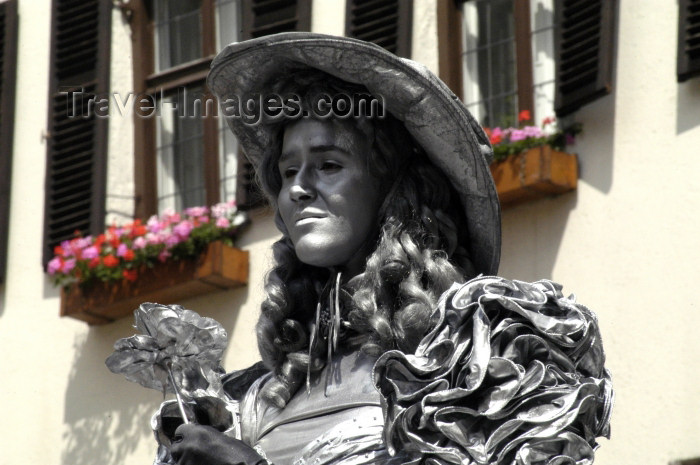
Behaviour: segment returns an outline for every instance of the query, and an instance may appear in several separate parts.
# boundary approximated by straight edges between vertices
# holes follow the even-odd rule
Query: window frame
[[[461,43],[463,16],[460,6],[470,0],[457,0],[455,1],[439,2],[437,15],[438,25],[439,75],[453,92],[463,100],[464,96],[462,67],[464,58],[464,51]],[[530,1],[514,0],[514,17],[516,69],[516,93],[518,101],[517,109],[518,113],[527,110],[534,114],[534,87],[532,49],[532,33],[530,21]]]
[[[166,93],[182,86],[201,86],[204,90],[204,100],[214,100],[214,108],[218,106],[214,97],[205,85],[211,62],[217,53],[216,0],[201,0],[202,54],[200,59],[185,63],[159,73],[154,72],[154,18],[151,0],[134,0],[128,4],[132,33],[134,84],[135,94],[153,95],[162,91]],[[146,218],[158,212],[156,125],[155,118],[142,118],[137,109],[134,113],[134,149],[135,217]],[[296,16],[280,18],[271,7],[269,0],[238,0],[241,6],[241,40],[272,33],[290,30],[309,30],[311,23],[311,0],[292,0],[278,3],[288,9],[294,8]],[[212,205],[220,201],[220,176],[219,169],[220,123],[216,116],[209,114],[203,117],[204,182],[206,203]],[[253,169],[244,156],[238,156],[236,177],[236,202],[239,209],[250,209],[263,205],[263,196],[256,192]]]
[[[618,0],[598,0],[589,4],[585,2],[569,0],[554,0],[554,60],[555,90],[552,111],[559,117],[563,117],[611,92],[614,84],[614,74],[618,8]],[[462,86],[462,36],[461,25],[463,21],[460,6],[469,0],[456,0],[439,3],[437,19],[438,23],[439,74],[460,98],[464,98]],[[514,15],[516,19],[516,56],[518,83],[518,111],[529,110],[534,118],[534,82],[532,52],[533,33],[530,22],[530,1],[514,0]],[[564,24],[566,18],[575,17],[582,6],[596,9],[595,13],[600,20],[588,24],[586,30],[590,36],[598,39],[589,41],[584,51],[596,55],[590,66],[593,71],[590,78],[571,89],[567,88],[566,75],[566,65],[576,60],[576,53],[563,44],[572,33],[581,23]]]
[[[211,31],[202,35],[201,58],[159,72],[155,72],[154,37],[155,24],[152,4],[146,0],[132,1],[131,11],[134,70],[134,87],[138,102],[141,95],[152,96],[174,92],[181,87],[199,86],[206,90],[205,81],[212,61],[216,53],[216,33],[215,0],[202,0],[200,10],[202,31]],[[158,212],[157,173],[156,118],[145,118],[140,112],[134,111],[134,149],[135,217],[146,218]],[[219,164],[218,129],[217,118],[213,115],[205,115],[202,119],[204,166],[204,177],[205,197],[207,205],[213,205],[219,201]],[[205,90],[204,95],[205,100],[213,99],[211,93]]]

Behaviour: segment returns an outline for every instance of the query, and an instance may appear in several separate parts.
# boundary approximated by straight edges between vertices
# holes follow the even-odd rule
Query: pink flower
[[[160,222],[159,218],[155,215],[153,215],[148,219],[147,223],[147,227],[150,232],[155,234],[159,232],[164,228],[164,224]]]
[[[123,243],[122,243],[117,247],[116,254],[119,257],[123,257],[126,253],[128,249],[128,247]]]
[[[225,203],[219,203],[213,206],[212,205],[211,211],[212,215],[216,218],[220,218],[226,215],[228,211],[228,205]]]
[[[180,239],[176,234],[172,234],[167,236],[164,241],[165,245],[169,248],[173,247],[182,241]]]
[[[527,138],[525,131],[518,129],[513,129],[510,133],[510,141],[513,142],[519,141],[523,140]]]
[[[50,275],[54,275],[56,272],[61,270],[62,266],[62,261],[60,257],[54,257],[49,261],[47,266],[47,270]]]
[[[180,221],[181,221],[181,215],[173,210],[172,208],[168,208],[163,211],[161,217],[164,218],[164,222],[169,223],[176,223]]]
[[[220,228],[227,228],[230,226],[230,222],[227,218],[223,217],[219,217],[216,221],[216,226]]]
[[[525,126],[523,129],[524,135],[525,133],[526,138],[538,138],[543,136],[543,134],[540,128],[536,126]]]
[[[62,272],[67,274],[68,273],[75,267],[76,263],[76,259],[72,258],[65,261],[61,269]]]
[[[161,233],[157,234],[150,232],[145,235],[145,239],[148,245],[156,245],[161,243],[162,242],[161,237]]]
[[[143,237],[137,237],[133,242],[132,247],[137,250],[145,248],[147,245],[147,240]]]
[[[67,240],[65,240],[61,242],[60,246],[63,252],[61,255],[64,257],[69,257],[74,255],[74,251],[72,247],[71,242]]]
[[[197,218],[196,217],[196,222],[197,220],[200,224],[204,224],[209,222],[209,217],[207,216],[201,216]]]
[[[185,210],[185,212],[188,216],[193,217],[200,217],[208,214],[208,208],[201,206],[197,207],[192,207]]]
[[[84,249],[92,244],[92,237],[90,236],[86,236],[88,237],[74,239],[72,242],[72,247],[74,252],[80,250]]]
[[[164,249],[164,250],[160,252],[158,257],[159,261],[164,262],[171,256],[170,252],[168,250]]]
[[[91,246],[84,249],[81,256],[84,259],[90,260],[99,256],[99,249],[95,246]]]
[[[194,227],[191,221],[185,220],[177,224],[173,229],[173,233],[179,237],[180,239],[184,240],[188,238],[190,233]]]

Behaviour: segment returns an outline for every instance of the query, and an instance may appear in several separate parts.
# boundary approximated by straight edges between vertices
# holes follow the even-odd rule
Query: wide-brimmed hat
[[[430,159],[445,175],[459,194],[467,219],[467,245],[476,272],[491,275],[497,272],[500,256],[500,206],[489,168],[492,150],[484,132],[460,100],[433,74],[424,66],[410,60],[400,58],[376,45],[355,39],[310,33],[282,33],[229,45],[214,59],[207,81],[209,87],[221,102],[239,102],[245,95],[271,95],[274,84],[296,70],[313,69],[322,71],[348,82],[366,87],[371,94],[380,96],[385,109],[401,122],[425,151]],[[279,133],[263,120],[256,125],[237,117],[228,117],[227,121],[251,163],[258,168],[267,149]]]

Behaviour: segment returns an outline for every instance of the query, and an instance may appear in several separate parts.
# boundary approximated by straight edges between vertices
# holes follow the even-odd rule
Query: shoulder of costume
[[[374,365],[373,380],[383,398],[385,409],[385,441],[390,452],[403,451],[423,458],[430,457],[438,463],[520,463],[527,465],[546,463],[565,457],[573,463],[591,465],[599,436],[609,437],[609,423],[613,399],[611,375],[604,365],[605,359],[597,319],[594,313],[576,301],[573,295],[565,297],[559,284],[546,280],[530,283],[483,275],[463,284],[456,284],[442,295],[432,317],[436,323],[411,355],[395,350],[384,353]],[[542,462],[532,458],[547,456]]]
[[[269,371],[262,362],[258,362],[247,368],[231,372],[223,376],[222,379],[223,388],[228,396],[235,400],[241,400],[254,382],[263,376],[269,373]]]

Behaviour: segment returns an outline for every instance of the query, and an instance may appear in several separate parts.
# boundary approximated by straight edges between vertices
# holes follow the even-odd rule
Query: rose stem
[[[182,400],[171,369],[171,365],[169,363],[168,368],[168,372],[170,380],[173,386],[173,388],[178,404],[179,409],[182,417],[185,424],[189,424],[190,422],[187,417]]]

